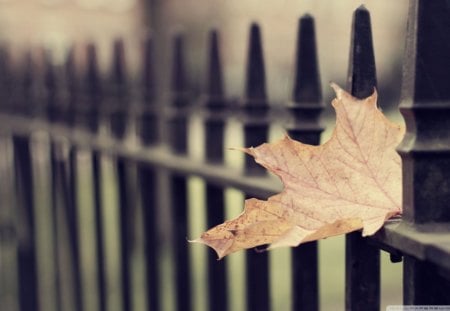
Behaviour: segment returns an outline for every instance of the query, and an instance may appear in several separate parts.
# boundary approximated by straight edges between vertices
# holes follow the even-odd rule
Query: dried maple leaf
[[[265,201],[254,199],[246,200],[244,212],[236,218],[212,228],[195,241],[206,244],[215,250],[220,258],[239,250],[266,244],[271,244],[269,248],[284,246],[296,246],[302,243],[362,229],[363,236],[371,235],[381,228],[386,219],[402,212],[401,179],[401,160],[395,149],[404,136],[404,127],[390,122],[376,106],[377,93],[363,100],[358,100],[333,84],[337,97],[332,103],[337,115],[336,126],[330,140],[319,146],[312,146],[295,141],[287,136],[277,142],[263,144],[255,148],[244,149],[244,151],[253,156],[257,162],[280,177],[284,185],[283,191]]]

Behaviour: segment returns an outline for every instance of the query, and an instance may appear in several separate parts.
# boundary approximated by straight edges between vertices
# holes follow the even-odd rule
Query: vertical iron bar
[[[432,222],[450,222],[450,211],[448,204],[450,197],[450,189],[448,185],[450,177],[450,139],[448,134],[450,130],[450,91],[447,81],[450,77],[450,48],[447,43],[446,35],[450,33],[450,21],[447,17],[450,12],[450,1],[441,0],[429,2],[418,0],[410,1],[410,8],[408,24],[408,38],[405,53],[404,73],[402,91],[401,110],[406,122],[408,134],[399,149],[403,161],[404,173],[404,216],[407,221],[420,224],[424,224]]]
[[[143,68],[142,71],[141,82],[142,98],[143,102],[140,107],[139,113],[140,113],[137,124],[138,124],[138,135],[144,145],[152,145],[157,143],[160,137],[158,119],[158,107],[156,105],[156,94],[154,66],[154,53],[153,38],[148,36],[144,44]]]
[[[139,185],[141,196],[143,212],[144,224],[146,266],[146,281],[147,289],[146,289],[148,305],[148,310],[160,310],[160,292],[159,263],[158,231],[157,210],[157,175],[154,168],[143,163],[138,166]]]
[[[123,311],[131,311],[132,305],[131,278],[131,253],[132,249],[131,232],[132,211],[129,202],[130,199],[127,187],[128,183],[128,160],[124,157],[118,156],[116,160],[117,183],[119,198],[120,253],[121,265],[120,264],[123,306]],[[127,122],[126,114],[127,110],[130,106],[130,102],[126,95],[126,78],[124,43],[121,39],[114,42],[112,67],[111,76],[111,86],[109,102],[111,111],[110,115],[111,129],[111,133],[115,139],[120,140],[124,138],[126,130]]]
[[[224,96],[222,77],[222,70],[220,60],[218,31],[210,31],[209,46],[209,59],[207,81],[207,91],[204,105],[207,113],[205,123],[205,144],[206,160],[211,163],[219,164],[223,164],[224,160],[223,150],[224,144],[224,123],[226,104]],[[226,260],[218,261],[216,255],[212,250],[208,250],[208,304],[209,310],[225,311],[228,310],[228,300],[226,270]],[[225,205],[224,191],[223,187],[206,183],[206,201],[207,227],[209,228],[219,224],[224,221]]]
[[[101,154],[97,151],[92,151],[91,159],[93,176],[94,196],[94,206],[95,228],[96,251],[97,267],[98,296],[99,306],[99,311],[106,311],[106,275],[105,258],[104,235],[104,230],[102,210],[102,199],[101,178],[102,174],[101,167]]]
[[[119,210],[120,242],[120,256],[121,260],[120,264],[121,270],[121,281],[123,297],[123,311],[131,311],[132,304],[131,283],[131,245],[131,219],[128,193],[127,188],[128,181],[127,170],[128,161],[124,158],[120,157],[116,161],[116,165],[118,182],[119,204]]]
[[[98,293],[99,311],[106,311],[107,307],[106,302],[106,271],[105,262],[104,227],[102,209],[102,187],[101,153],[96,150],[91,150],[91,158],[93,185],[94,207],[95,231],[96,256],[97,262],[97,275]],[[76,102],[78,107],[74,107],[75,111],[81,109],[81,115],[85,115],[82,119],[87,119],[88,127],[93,134],[97,132],[99,125],[100,109],[103,97],[97,61],[96,46],[92,43],[86,46],[86,58],[87,64],[84,75],[83,95],[81,97],[82,102]],[[91,110],[91,114],[86,112]]]
[[[438,267],[430,263],[422,261],[410,256],[404,256],[404,268],[403,272],[404,280],[404,305],[450,305],[450,297],[448,294],[450,287],[450,280],[444,277],[439,271]]]
[[[144,243],[146,262],[146,289],[148,305],[148,310],[160,310],[160,282],[158,265],[159,265],[158,229],[157,208],[158,204],[157,187],[157,182],[158,176],[154,167],[144,163],[138,163],[138,174],[140,191],[143,213],[143,227],[145,240]],[[157,145],[159,139],[157,109],[155,99],[155,79],[153,69],[154,65],[153,52],[153,42],[151,36],[145,41],[144,52],[144,61],[142,75],[141,79],[142,101],[140,113],[138,121],[139,127],[138,134],[144,147]]]
[[[70,295],[73,296],[74,310],[82,310],[81,283],[79,260],[78,230],[78,222],[72,199],[70,181],[70,177],[67,172],[67,157],[64,153],[63,141],[54,141],[50,144],[52,179],[51,184],[53,215],[53,222],[55,245],[54,249],[55,260],[57,295],[57,305],[61,310],[70,303],[73,303],[70,297],[64,295],[68,293],[65,289],[70,289]],[[73,280],[74,284],[68,283]],[[76,165],[73,163],[68,163],[70,165]],[[71,256],[66,256],[68,252]]]
[[[447,205],[450,200],[450,89],[447,84],[450,79],[450,48],[448,44],[450,29],[450,2],[445,0],[428,1],[418,0],[411,0],[408,19],[407,37],[403,70],[402,90],[400,110],[406,121],[407,133],[398,150],[402,158],[403,170],[403,204],[405,221],[425,227],[450,222],[450,210]],[[449,304],[449,298],[445,293],[450,292],[450,281],[442,277],[433,265],[408,256],[404,256],[404,304],[439,305]]]
[[[111,131],[114,137],[118,139],[123,139],[126,133],[127,125],[127,117],[128,113],[127,109],[131,108],[128,100],[127,83],[127,78],[125,60],[124,42],[119,39],[114,42],[113,49],[113,58],[111,74],[110,89],[110,93],[111,97],[108,99],[109,103],[110,115]]]
[[[62,289],[61,264],[59,252],[62,244],[61,239],[62,235],[60,231],[61,226],[58,221],[60,212],[58,206],[58,197],[57,184],[58,186],[57,177],[57,164],[56,160],[54,143],[52,141],[50,144],[50,169],[51,173],[50,190],[52,206],[52,211],[51,215],[52,219],[53,249],[53,258],[55,282],[55,301],[57,310],[62,310]]]
[[[183,176],[175,175],[171,177],[170,184],[170,192],[172,195],[172,206],[174,209],[174,220],[175,224],[174,231],[174,254],[176,288],[177,310],[188,311],[192,309],[191,302],[190,260],[189,253],[186,241],[188,228],[187,227],[187,202],[188,198],[187,191],[187,179]]]
[[[51,137],[52,141],[50,146],[52,174],[52,198],[55,235],[56,242],[55,246],[58,264],[62,263],[66,258],[70,258],[68,262],[65,262],[66,266],[58,267],[62,270],[57,271],[59,285],[63,286],[62,282],[68,282],[64,285],[72,290],[74,307],[77,310],[83,310],[82,298],[81,279],[80,247],[79,242],[79,226],[76,199],[77,148],[66,146],[64,140],[60,141],[58,137]],[[49,54],[46,54],[45,61],[45,67],[44,82],[47,118],[51,123],[64,121],[64,112],[62,108],[62,103],[59,97],[59,91],[58,78],[55,65],[53,64]],[[67,240],[60,240],[63,235],[60,229],[67,231]],[[63,256],[60,254],[68,252],[71,256]],[[68,277],[63,280],[62,279],[63,275]]]
[[[72,284],[68,285],[73,289],[74,306],[76,310],[83,310],[81,275],[81,270],[79,236],[79,225],[77,209],[77,151],[75,146],[65,146],[65,141],[58,141],[58,138],[52,138],[50,149],[52,160],[52,191],[56,225],[56,231],[60,225],[67,227],[67,236],[68,240],[55,245],[63,252],[67,251],[70,252],[70,271],[65,271],[60,273],[70,276],[68,278]],[[54,64],[53,65],[49,54],[45,54],[45,72],[44,77],[45,105],[43,108],[46,113],[48,121],[52,123],[64,121],[64,112],[62,108],[62,103],[59,97],[59,91],[58,78]],[[68,148],[68,154],[64,154],[66,148]]]
[[[300,19],[299,24],[297,43],[296,64],[296,77],[293,94],[293,101],[287,106],[292,116],[293,120],[287,127],[288,134],[292,138],[308,144],[319,145],[320,141],[320,136],[323,129],[319,123],[319,118],[320,114],[323,109],[319,70],[317,57],[314,19],[309,15],[305,15]],[[317,242],[311,242],[302,245],[292,250],[292,289],[293,295],[292,310],[319,310],[318,263],[318,246]]]
[[[173,174],[170,178],[170,187],[169,192],[171,195],[172,213],[174,220],[174,257],[177,305],[177,310],[191,310],[190,258],[188,246],[186,240],[188,231],[187,222],[188,224],[187,214],[188,208],[187,181],[186,177]],[[174,41],[172,76],[172,98],[171,109],[169,117],[169,145],[172,151],[179,155],[187,155],[188,151],[188,123],[187,108],[189,104],[189,100],[187,94],[187,89],[183,53],[184,53],[183,42],[183,38],[180,34],[175,36]]]
[[[37,263],[36,244],[34,239],[35,235],[35,214],[33,185],[32,162],[29,137],[13,136],[14,159],[17,193],[18,211],[17,213],[19,226],[23,231],[19,240],[18,249],[18,263],[19,303],[21,311],[38,311],[39,307],[38,300]]]
[[[76,180],[75,171],[76,173],[76,151],[66,155],[64,154],[66,146],[60,141],[55,141],[51,143],[51,161],[52,179],[51,184],[53,215],[53,222],[55,245],[55,266],[57,278],[56,280],[57,292],[57,303],[60,310],[65,305],[62,300],[64,292],[60,289],[64,287],[71,289],[73,295],[74,309],[82,311],[83,309],[82,299],[81,278],[80,252],[78,236],[78,217],[76,209],[76,202],[74,196],[77,187],[73,184]],[[65,252],[70,252],[70,256],[61,256]],[[73,280],[73,284],[67,283],[63,285],[63,282],[67,282]],[[70,262],[63,262],[69,258]],[[63,239],[67,235],[68,240]]]
[[[248,48],[246,87],[244,103],[244,143],[246,147],[256,146],[268,141],[268,122],[267,117],[268,107],[266,91],[265,71],[261,38],[260,29],[258,25],[253,23],[250,29],[249,50]],[[246,258],[247,300],[247,310],[270,310],[269,268],[269,258],[267,253],[258,253],[254,251],[246,251]],[[251,158],[246,155],[245,162],[245,173],[250,176],[264,176],[266,173],[264,168],[260,166]],[[247,193],[245,198],[250,198]]]
[[[78,191],[77,182],[78,167],[77,162],[77,149],[75,146],[71,146],[69,152],[69,165],[67,166],[62,163],[62,172],[63,176],[61,176],[62,181],[67,182],[67,187],[64,187],[65,191],[64,195],[67,221],[69,232],[69,240],[72,252],[73,267],[74,287],[75,309],[78,311],[84,311],[83,304],[81,270],[81,259],[79,235],[78,203],[77,198]]]
[[[367,311],[380,309],[380,251],[375,247],[371,245],[362,237],[360,232],[354,232],[346,235],[346,310],[363,310]],[[347,88],[352,95],[358,98],[364,98],[370,96],[373,92],[377,84],[375,61],[373,48],[370,15],[369,11],[362,5],[355,12],[353,17],[352,32],[348,75]]]

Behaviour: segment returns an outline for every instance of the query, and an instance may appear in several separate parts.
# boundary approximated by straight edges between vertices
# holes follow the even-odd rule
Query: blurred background
[[[67,50],[74,45],[79,48],[88,42],[95,42],[101,55],[100,61],[104,68],[108,63],[113,38],[123,38],[127,45],[127,61],[130,72],[135,74],[139,56],[137,49],[142,39],[150,33],[156,38],[158,63],[167,70],[158,73],[158,80],[163,85],[167,84],[170,66],[162,66],[170,61],[171,36],[176,32],[185,32],[187,36],[187,61],[193,87],[200,91],[205,82],[204,77],[207,32],[212,27],[219,29],[221,34],[223,62],[225,70],[226,85],[229,96],[240,96],[242,92],[247,33],[248,26],[253,21],[259,23],[262,28],[268,80],[269,95],[273,102],[284,101],[291,91],[293,76],[292,68],[298,19],[302,14],[311,13],[316,19],[317,41],[324,93],[331,95],[328,83],[345,81],[347,69],[350,35],[351,17],[354,9],[363,4],[371,11],[373,33],[381,98],[388,106],[398,101],[401,65],[408,1],[402,0],[391,3],[373,0],[360,1],[348,0],[339,2],[306,0],[300,1],[251,0],[247,1],[158,0],[0,0],[0,42],[7,45],[15,59],[19,59],[29,48],[52,49],[55,62],[61,62]]]
[[[54,65],[62,65],[70,48],[74,48],[77,61],[80,65],[85,57],[85,46],[93,42],[97,48],[100,68],[105,73],[110,69],[113,41],[118,38],[124,39],[127,73],[130,81],[136,81],[142,62],[142,42],[149,34],[154,38],[155,46],[157,101],[163,106],[169,95],[172,36],[180,32],[185,32],[187,76],[194,97],[203,93],[206,83],[207,33],[213,27],[219,30],[226,92],[229,98],[241,98],[244,91],[246,51],[250,22],[257,22],[261,26],[265,58],[269,101],[274,106],[281,106],[290,100],[294,76],[294,59],[298,18],[307,12],[315,18],[318,51],[324,101],[327,108],[322,120],[327,129],[322,140],[327,138],[334,120],[328,105],[333,95],[328,84],[332,81],[345,87],[348,63],[352,14],[363,3],[371,12],[380,105],[394,119],[402,122],[397,109],[400,94],[401,70],[406,24],[408,1],[369,0],[365,1],[297,0],[244,0],[53,0],[0,0],[0,44],[8,49],[13,66],[20,66],[30,50],[34,59],[42,62],[43,51],[50,51]],[[344,310],[344,237],[338,237],[320,241],[320,270],[321,304],[324,310]],[[105,159],[104,181],[104,188],[108,265],[108,310],[120,310],[120,285],[118,280],[117,219],[117,201],[110,163]],[[85,310],[96,310],[94,275],[92,244],[89,240],[89,230],[93,230],[91,209],[92,201],[88,180],[89,162],[86,158],[86,166],[80,168],[80,194],[80,216],[85,225],[82,233],[83,281],[86,286]],[[288,310],[290,303],[290,268],[290,257],[288,249],[271,251],[271,272],[273,296],[273,310]],[[170,225],[170,211],[162,209],[160,227],[162,248],[165,252],[161,273],[166,284],[162,290],[164,310],[173,310],[174,306],[171,296],[173,289],[173,277],[170,259]],[[387,254],[382,255],[382,304],[401,304],[401,264],[390,264]],[[206,228],[204,219],[203,182],[194,176],[190,181],[190,238],[198,237]],[[193,276],[195,280],[194,299],[195,310],[206,310],[205,281],[206,252],[211,251],[200,245],[192,245]],[[232,310],[244,310],[243,252],[231,255],[226,261],[231,281]],[[39,253],[42,280],[40,298],[41,310],[52,310],[52,291],[51,262],[47,260],[51,245],[44,246]],[[139,261],[145,237],[137,235],[136,256],[133,289],[136,310],[144,310],[145,302],[142,273],[145,264]],[[190,154],[195,158],[202,158],[204,150],[201,117],[193,116],[191,121]],[[243,195],[231,188],[227,193],[227,217],[234,217],[242,211]],[[15,291],[7,277],[0,277],[0,301],[9,301],[7,311],[15,310],[13,299]],[[239,123],[235,120],[228,124],[226,147],[238,147],[243,145]],[[38,199],[39,218],[45,225],[45,217],[49,215],[49,198],[42,197]],[[227,150],[226,155],[228,165],[242,166],[242,156]],[[272,128],[271,139],[278,139],[283,131],[281,124]],[[50,231],[37,231],[37,238],[46,242]],[[12,155],[1,148],[0,156],[5,158]],[[0,276],[6,274],[0,260]],[[40,186],[49,186],[44,177]],[[1,174],[7,174],[8,168],[3,166]],[[8,191],[6,185],[0,190]],[[45,171],[36,176],[45,176]]]

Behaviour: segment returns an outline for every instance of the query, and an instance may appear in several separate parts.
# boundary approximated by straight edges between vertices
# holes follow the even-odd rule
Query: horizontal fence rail
[[[0,49],[0,143],[5,149],[1,158],[0,271],[7,271],[0,280],[0,298],[5,298],[7,310],[195,310],[194,289],[198,281],[188,240],[193,201],[205,201],[205,226],[211,227],[226,220],[228,188],[239,190],[243,197],[265,198],[282,190],[281,184],[250,158],[245,156],[242,168],[227,166],[224,151],[229,122],[239,122],[244,146],[255,146],[268,141],[271,125],[283,123],[285,131],[293,138],[317,146],[324,128],[319,120],[323,106],[314,18],[308,14],[300,18],[294,64],[294,84],[281,114],[272,114],[267,91],[262,28],[254,22],[250,27],[246,60],[244,93],[241,99],[227,99],[222,64],[220,29],[210,30],[208,38],[206,88],[199,97],[195,95],[185,61],[187,35],[178,32],[173,38],[170,90],[157,88],[156,35],[143,41],[141,69],[137,79],[129,78],[125,41],[118,40],[112,43],[112,60],[107,74],[100,74],[96,44],[86,44],[82,65],[77,62],[77,49],[69,49],[64,65],[54,65],[50,53],[45,52],[40,59],[31,50],[18,68],[11,65],[7,49]],[[411,0],[404,63],[401,110],[407,124],[407,135],[398,149],[403,161],[404,213],[402,217],[388,220],[383,228],[371,238],[362,238],[360,231],[346,235],[345,264],[345,310],[380,310],[380,250],[390,253],[392,262],[403,261],[403,304],[430,305],[450,305],[450,210],[448,206],[450,187],[450,95],[447,83],[450,79],[450,47],[446,37],[450,34],[449,1]],[[371,94],[377,83],[375,56],[369,10],[361,6],[354,12],[346,88],[354,97],[363,98]],[[309,242],[290,251],[292,297],[289,305],[292,310],[320,310],[319,249],[317,242]],[[243,258],[244,310],[278,310],[274,304],[269,253],[248,250]],[[205,308],[209,310],[233,310],[231,265],[228,259],[217,261],[213,251],[208,249],[203,270]],[[200,140],[204,147],[201,159],[190,156],[190,142]],[[193,193],[189,185],[193,175],[204,181],[204,193]],[[204,135],[196,138],[192,129],[193,116],[201,119]]]

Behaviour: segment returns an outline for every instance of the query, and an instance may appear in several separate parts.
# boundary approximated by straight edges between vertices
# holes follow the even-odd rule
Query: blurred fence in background
[[[270,105],[261,28],[257,23],[251,24],[242,82],[243,96],[230,98],[226,92],[228,80],[224,72],[220,29],[210,30],[205,52],[188,50],[189,28],[170,36],[165,30],[166,4],[156,1],[147,3],[153,33],[143,41],[137,75],[130,75],[124,40],[113,41],[109,71],[101,70],[96,44],[69,49],[62,62],[55,62],[48,49],[30,50],[19,64],[13,61],[7,45],[2,47],[0,58],[0,141],[2,151],[0,161],[0,296],[4,310],[285,310],[319,310],[321,291],[335,284],[329,275],[319,276],[319,260],[331,266],[334,258],[319,258],[318,243],[312,242],[286,252],[283,269],[289,277],[282,283],[274,283],[269,253],[246,252],[239,266],[232,258],[219,261],[210,249],[205,259],[192,251],[199,248],[186,243],[192,234],[222,222],[233,204],[239,210],[242,201],[233,196],[265,198],[281,189],[281,185],[249,158],[230,160],[224,152],[226,146],[255,146],[267,141],[283,127],[292,137],[311,144],[320,144],[323,126],[319,119],[323,108],[314,18],[307,14],[300,19],[292,69],[294,78],[288,96],[275,92],[282,105]],[[393,262],[403,261],[403,300],[405,304],[449,304],[450,241],[448,200],[450,195],[449,87],[450,48],[446,37],[450,34],[449,1],[412,0],[410,4],[407,33],[401,41],[406,41],[401,107],[409,132],[399,149],[404,165],[404,214],[402,219],[390,221],[374,237],[362,239],[359,232],[346,235],[345,284],[345,309],[350,310],[380,310],[380,249],[389,252]],[[377,78],[369,10],[359,7],[353,15],[347,89],[358,98],[368,96],[377,84]],[[191,66],[206,63],[205,77],[191,73]],[[186,53],[198,58],[194,61],[186,60]]]

